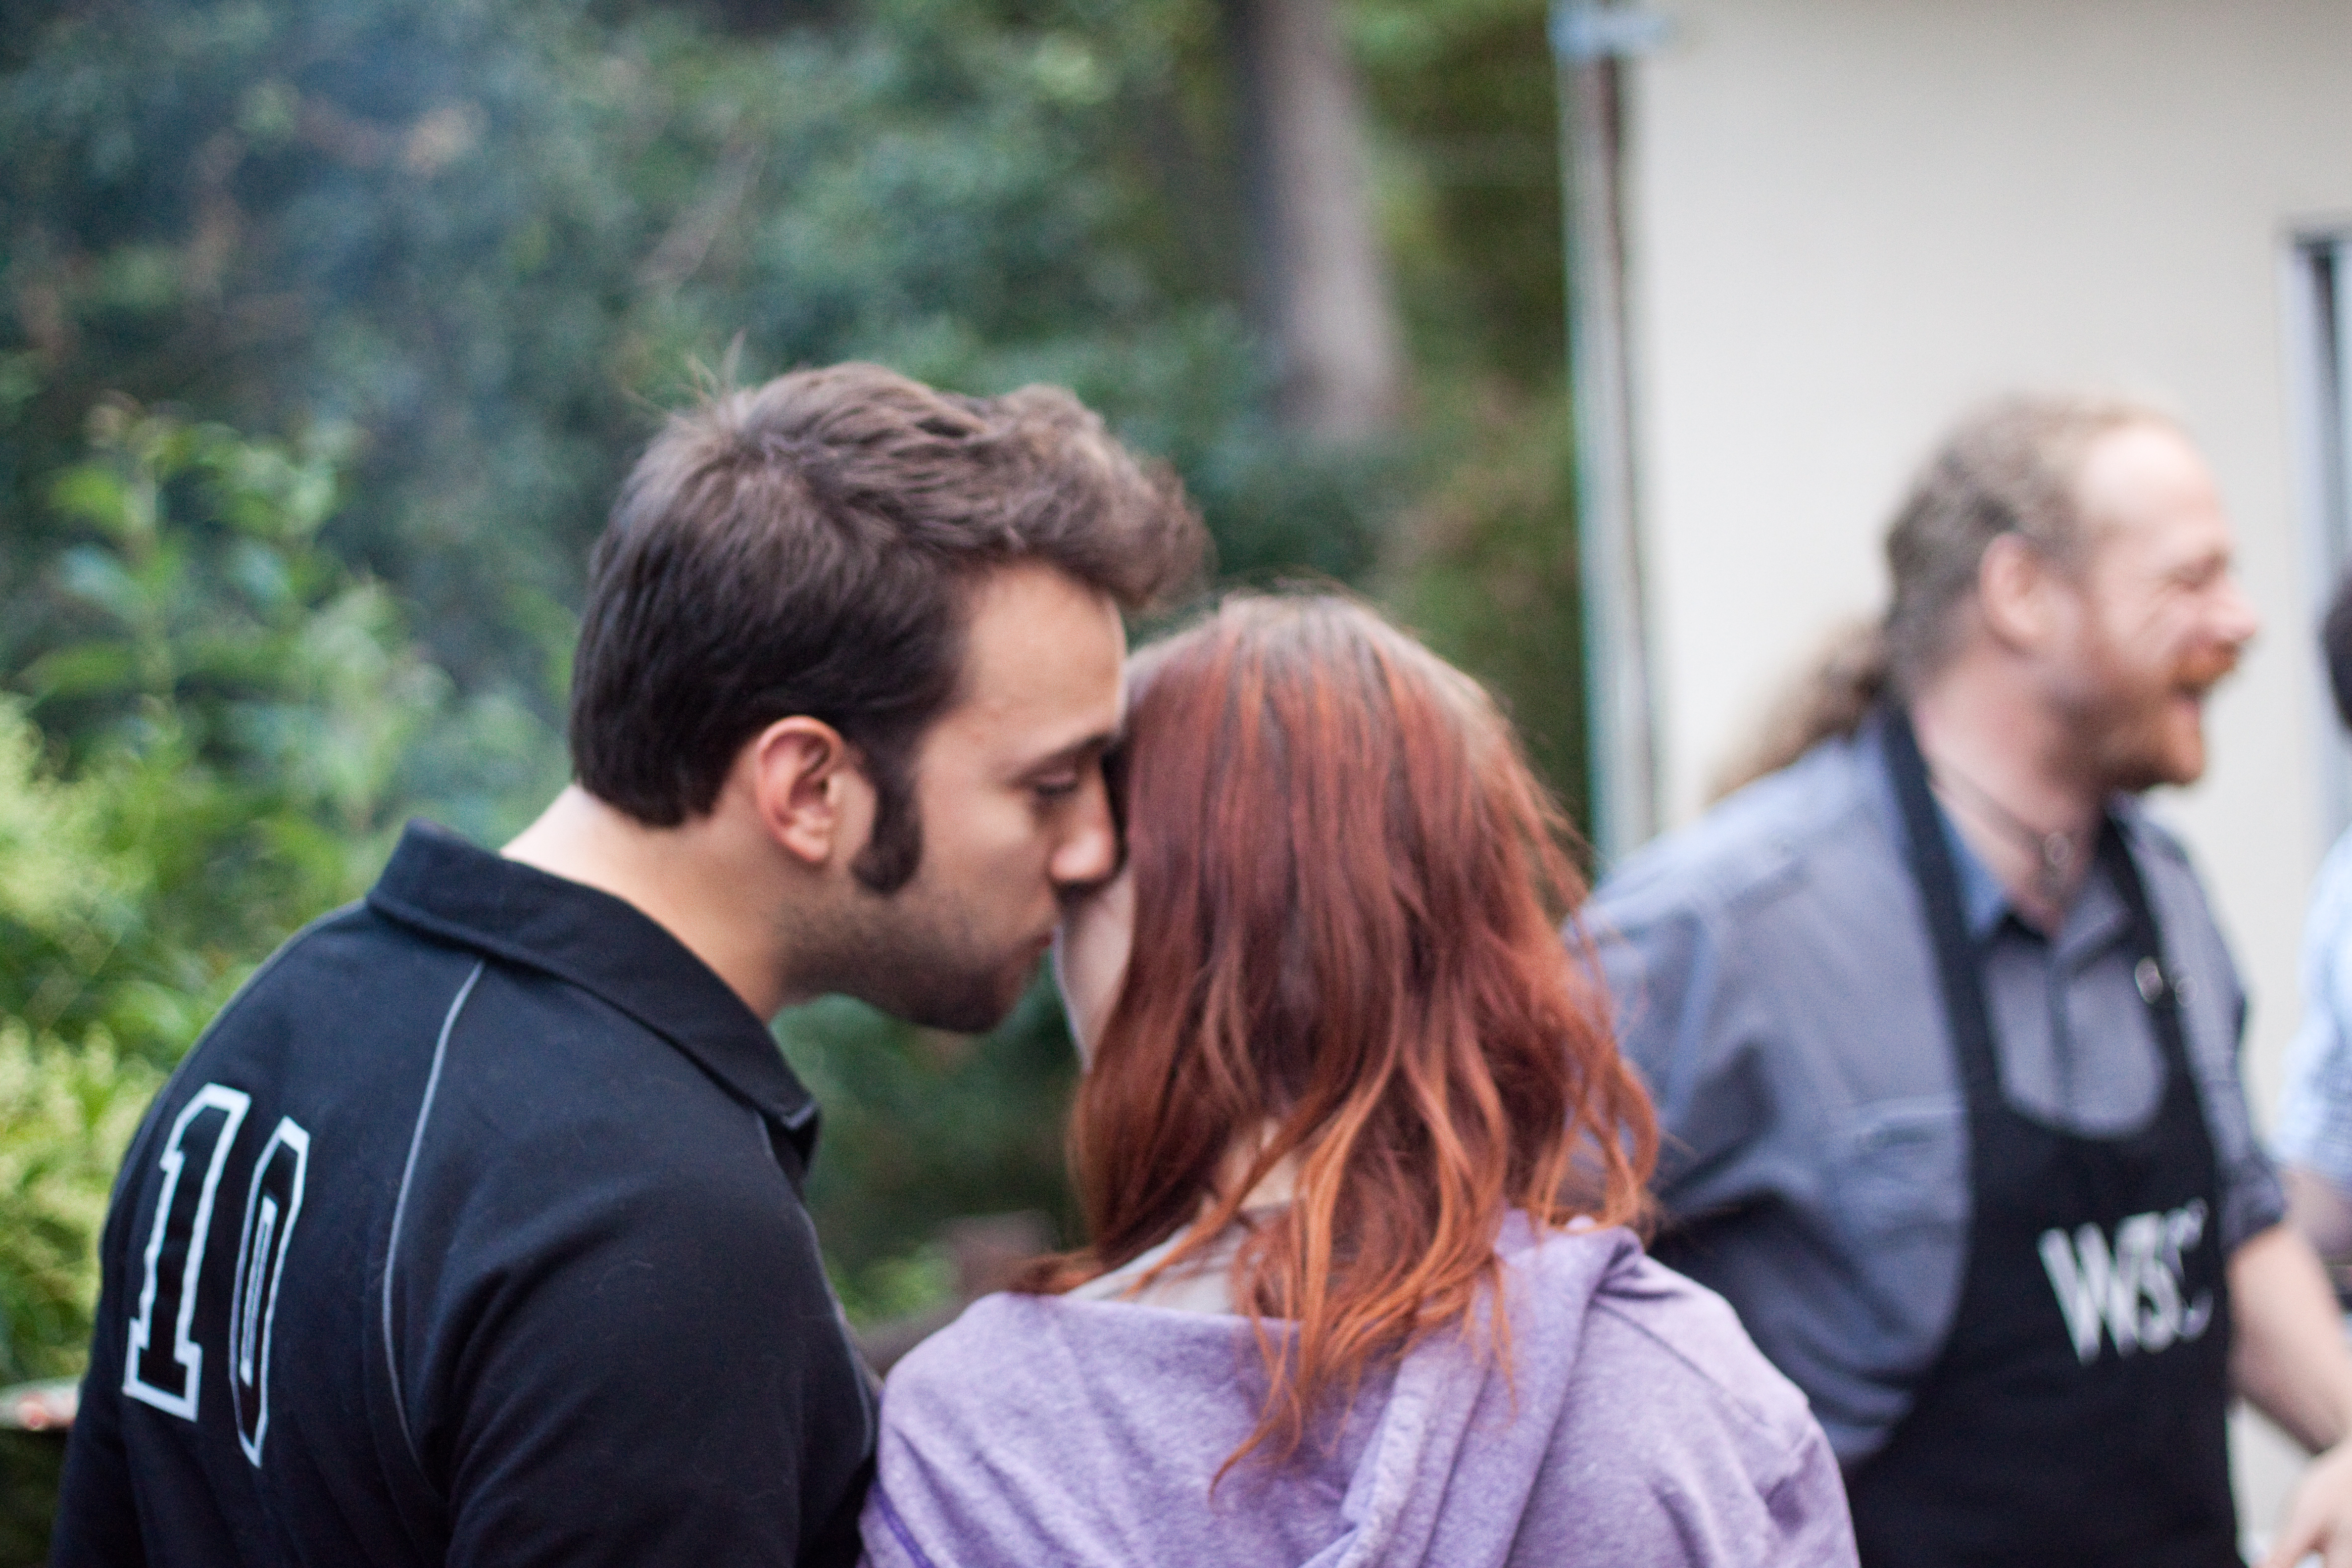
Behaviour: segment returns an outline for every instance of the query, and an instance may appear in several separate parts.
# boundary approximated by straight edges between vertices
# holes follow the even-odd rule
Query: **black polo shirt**
[[[816,1134],[817,1109],[744,1003],[664,929],[624,901],[412,825],[366,902],[322,920],[280,949],[215,1022],[160,1096],[128,1154],[104,1234],[99,1324],[66,1470],[53,1561],[58,1563],[780,1564],[849,1562],[875,1436],[869,1383],[847,1340],[798,1189]]]

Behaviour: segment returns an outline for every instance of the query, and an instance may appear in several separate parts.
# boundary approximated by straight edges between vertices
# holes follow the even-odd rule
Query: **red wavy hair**
[[[1297,1180],[1288,1208],[1254,1225],[1234,1264],[1234,1301],[1254,1321],[1270,1384],[1259,1426],[1229,1465],[1265,1444],[1286,1458],[1328,1394],[1351,1390],[1372,1362],[1449,1324],[1470,1330],[1482,1288],[1497,1280],[1496,1230],[1512,1207],[1549,1228],[1581,1214],[1606,1226],[1639,1220],[1657,1137],[1648,1097],[1619,1057],[1590,945],[1559,933],[1585,896],[1564,817],[1527,765],[1509,726],[1477,684],[1362,605],[1333,595],[1241,595],[1136,659],[1128,742],[1113,784],[1135,878],[1134,953],[1076,1099],[1071,1132],[1073,1174],[1095,1242],[1039,1272],[1036,1288],[1063,1289],[1117,1268],[1191,1226],[1163,1269],[1212,1243],[1276,1163],[1296,1154]],[[1491,1316],[1496,1348],[1507,1358],[1507,1325],[1496,1295]]]

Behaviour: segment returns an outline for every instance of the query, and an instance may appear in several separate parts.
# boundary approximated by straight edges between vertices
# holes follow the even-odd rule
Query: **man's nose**
[[[2223,579],[2213,612],[2213,628],[2215,637],[2233,648],[2240,648],[2254,640],[2261,631],[2261,616],[2233,572]]]
[[[1081,793],[1067,835],[1056,848],[1049,867],[1049,875],[1057,887],[1066,889],[1088,886],[1108,879],[1118,867],[1117,828],[1109,806],[1106,785],[1097,770],[1090,776]]]

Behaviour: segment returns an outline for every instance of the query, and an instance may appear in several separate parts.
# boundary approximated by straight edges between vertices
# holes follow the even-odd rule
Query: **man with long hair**
[[[1602,888],[1594,914],[1629,1055],[1657,1096],[1663,1127],[1661,1256],[1729,1298],[1764,1352],[1808,1393],[1843,1463],[1865,1564],[2237,1563],[2238,1540],[2223,1425],[2231,1394],[2242,1392],[2325,1458],[2311,1470],[2272,1563],[2326,1544],[2330,1563],[2352,1561],[2351,1363],[2311,1249],[2283,1224],[2280,1183],[2253,1139],[2237,1071],[2244,997],[2194,872],[2138,796],[2203,772],[2203,700],[2257,629],[2231,571],[2231,531],[2206,464],[2175,422],[2133,403],[2057,398],[2010,400],[1966,419],[1926,464],[1887,535],[1893,605],[1864,648],[1832,657],[1781,755],[1700,823],[1633,858]]]
[[[129,1153],[104,1235],[97,1337],[63,1482],[57,1563],[847,1564],[873,1447],[873,1402],[828,1287],[801,1196],[818,1109],[778,1054],[766,1023],[786,1004],[835,991],[944,1029],[986,1029],[1011,1007],[1045,953],[1065,890],[1102,879],[1117,855],[1099,763],[1122,711],[1123,606],[1139,606],[1194,573],[1204,539],[1171,474],[1138,464],[1066,393],[1036,386],[987,400],[943,395],[871,365],[841,365],[716,395],[669,422],[632,473],[594,556],[574,676],[570,737],[577,780],[500,856],[413,824],[367,900],[298,934],[226,1009],[159,1098]]]

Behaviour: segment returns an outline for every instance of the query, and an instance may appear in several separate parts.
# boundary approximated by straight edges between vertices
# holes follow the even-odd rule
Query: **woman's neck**
[[[1243,1213],[1285,1206],[1292,1201],[1301,1172],[1300,1152],[1296,1149],[1286,1153],[1251,1185],[1237,1207]],[[1270,1117],[1260,1123],[1254,1132],[1236,1138],[1229,1147],[1220,1168],[1217,1191],[1221,1194],[1231,1191],[1247,1177],[1250,1170],[1276,1134],[1279,1124]],[[1215,1206],[1218,1200],[1213,1197],[1204,1206],[1204,1213]]]

